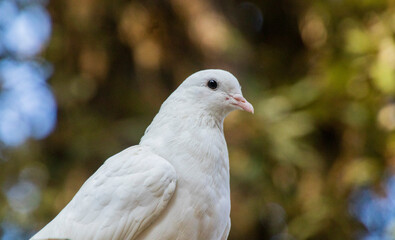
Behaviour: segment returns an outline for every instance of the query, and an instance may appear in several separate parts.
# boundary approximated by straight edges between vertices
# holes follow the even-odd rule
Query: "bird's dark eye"
[[[218,82],[212,79],[207,82],[207,86],[211,89],[216,89],[218,85],[217,83]]]

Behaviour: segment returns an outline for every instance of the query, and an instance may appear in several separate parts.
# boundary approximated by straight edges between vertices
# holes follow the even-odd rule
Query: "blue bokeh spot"
[[[56,123],[56,103],[52,91],[46,82],[52,73],[52,69],[51,65],[38,57],[38,56],[47,43],[51,33],[51,20],[47,11],[43,5],[46,1],[30,1],[18,2],[10,0],[0,1],[0,56],[4,57],[0,60],[0,141],[7,147],[15,147],[21,145],[29,138],[41,139],[49,135],[53,130]]]

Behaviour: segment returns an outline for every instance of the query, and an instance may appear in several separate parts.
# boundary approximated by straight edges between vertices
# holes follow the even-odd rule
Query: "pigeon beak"
[[[249,112],[253,114],[254,113],[254,109],[252,105],[252,104],[249,103],[243,96],[239,94],[234,94],[236,95],[231,95],[231,98],[234,100],[231,104],[240,108],[245,111]]]

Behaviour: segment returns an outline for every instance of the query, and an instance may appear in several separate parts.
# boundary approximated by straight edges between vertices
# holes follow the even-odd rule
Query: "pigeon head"
[[[213,114],[216,113],[225,116],[232,111],[238,109],[253,113],[255,108],[244,98],[241,91],[241,87],[237,79],[229,72],[222,70],[211,69],[209,70],[203,70],[195,73],[188,77],[180,86],[177,90],[187,98],[189,103]]]
[[[179,138],[180,132],[185,132],[186,136],[192,131],[203,132],[201,127],[211,127],[214,129],[223,129],[223,121],[228,114],[234,110],[243,110],[251,113],[255,112],[253,106],[243,97],[240,84],[236,78],[228,71],[211,69],[197,72],[188,77],[165,101],[162,105],[158,113],[146,131],[140,143],[159,149],[169,142],[181,144],[177,141],[183,142],[192,139]]]

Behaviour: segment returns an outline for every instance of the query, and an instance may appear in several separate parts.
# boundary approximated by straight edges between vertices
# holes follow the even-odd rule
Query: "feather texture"
[[[148,147],[134,146],[119,153],[108,159],[83,185],[79,191],[67,206],[44,228],[31,239],[62,238],[67,238],[75,240],[114,239],[133,239],[162,212],[173,195],[176,185],[176,174],[174,168],[165,160],[152,152]]]
[[[223,132],[223,122],[228,113],[239,108],[253,113],[253,107],[242,97],[240,84],[231,73],[221,70],[204,70],[191,75],[175,90],[163,104],[142,138],[139,145],[127,149],[108,159],[84,184],[72,200],[51,222],[35,235],[31,239],[66,238],[74,240],[148,240],[164,239],[169,240],[190,240],[199,239],[212,240],[227,239],[230,228],[230,199],[228,150]],[[208,81],[216,83],[207,86]]]

